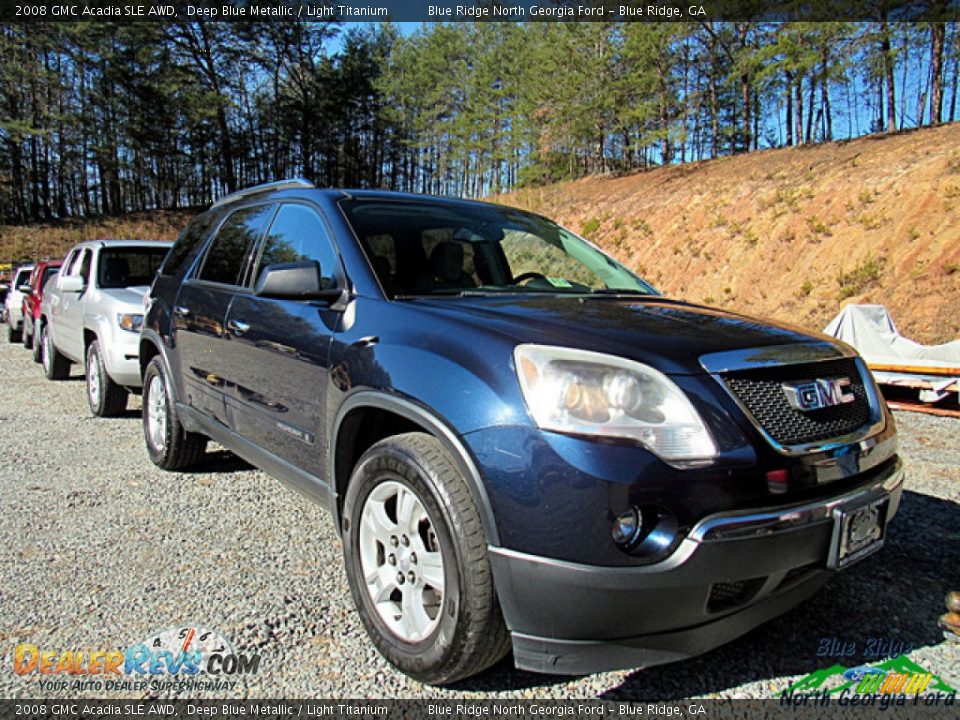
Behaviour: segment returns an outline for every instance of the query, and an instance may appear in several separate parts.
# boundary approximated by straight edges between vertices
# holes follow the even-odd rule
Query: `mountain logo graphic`
[[[905,656],[901,656],[871,665],[847,667],[838,664],[830,667],[812,672],[783,691],[784,695],[818,691],[833,695],[848,690],[859,694],[872,693],[895,693],[914,694],[937,691],[947,693],[956,691],[940,677],[928,671]]]

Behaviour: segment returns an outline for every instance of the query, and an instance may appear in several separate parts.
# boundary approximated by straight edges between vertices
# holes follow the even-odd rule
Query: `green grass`
[[[582,222],[580,234],[592,240],[592,237],[599,229],[601,225],[601,220],[596,217],[592,217]]]
[[[885,259],[872,256],[868,254],[864,259],[851,270],[838,272],[836,279],[839,287],[837,298],[841,300],[861,294],[865,290],[878,284],[883,275],[885,267]]]

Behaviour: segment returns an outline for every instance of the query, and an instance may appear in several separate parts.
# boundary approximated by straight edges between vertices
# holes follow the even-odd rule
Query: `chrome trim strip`
[[[720,373],[725,371],[712,372],[711,375],[727,393],[755,428],[776,451],[787,456],[799,456],[813,453],[830,452],[844,446],[860,443],[869,443],[871,438],[884,430],[885,424],[882,401],[875,380],[862,359],[853,352],[843,355],[834,355],[830,357],[821,357],[819,361],[834,360],[843,357],[852,357],[855,361],[865,390],[870,411],[870,418],[868,423],[845,435],[814,442],[795,445],[786,445],[774,439],[736,394],[729,387]],[[801,364],[818,360],[783,362],[779,365]],[[768,365],[756,365],[752,367],[776,367],[776,362]],[[708,355],[701,358],[702,363],[713,356]],[[733,369],[747,369],[741,366]]]
[[[892,468],[868,486],[859,488],[829,499],[792,507],[753,512],[749,514],[724,514],[711,516],[699,522],[693,529],[688,537],[698,542],[706,542],[756,537],[815,524],[832,521],[833,510],[839,506],[865,502],[872,496],[889,495],[902,486],[905,475],[902,464],[899,459]]]
[[[802,364],[855,356],[855,351],[848,346],[826,341],[809,341],[809,342],[743,349],[706,354],[699,358],[701,366],[709,373],[713,374],[740,370],[755,369],[785,365]]]
[[[488,553],[511,559],[585,573],[641,574],[662,572],[682,565],[705,543],[747,539],[764,536],[831,521],[834,508],[843,505],[865,502],[873,496],[891,495],[902,487],[905,474],[899,459],[894,466],[867,486],[857,488],[839,496],[797,506],[755,511],[741,514],[729,513],[717,514],[701,520],[681,542],[673,553],[661,561],[647,565],[629,566],[610,566],[590,565],[536,555],[494,545],[488,545]],[[736,529],[737,534],[722,538],[706,537],[718,529]],[[897,503],[891,502],[890,508],[896,511]]]

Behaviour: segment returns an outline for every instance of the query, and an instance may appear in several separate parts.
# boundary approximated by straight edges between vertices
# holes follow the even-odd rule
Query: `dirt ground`
[[[960,123],[942,127],[815,146],[771,150],[620,177],[597,177],[500,196],[498,202],[536,210],[589,237],[671,296],[822,329],[846,302],[876,303],[888,306],[901,332],[921,342],[934,343],[957,339],[960,327]]]

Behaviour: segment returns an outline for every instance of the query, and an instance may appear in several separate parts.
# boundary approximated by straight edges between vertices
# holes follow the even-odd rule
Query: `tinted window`
[[[84,250],[82,259],[79,266],[78,273],[84,280],[85,284],[89,282],[92,257],[92,252],[89,250]]]
[[[24,284],[28,283],[30,277],[31,271],[29,270],[22,270],[18,271],[15,282],[13,287],[16,288]]]
[[[97,281],[98,287],[108,289],[147,285],[151,283],[157,270],[167,253],[167,247],[160,246],[153,248],[126,247],[101,251],[98,264]]]
[[[261,269],[269,265],[311,260],[316,260],[320,265],[324,287],[333,287],[334,282],[332,278],[338,261],[336,254],[324,224],[317,212],[307,206],[296,204],[287,204],[281,206],[271,226],[263,244],[263,249],[254,278],[258,277]]]
[[[204,237],[218,215],[213,213],[206,213],[194,219],[183,231],[167,255],[161,270],[162,274],[170,276],[176,275],[180,270],[192,251]]]
[[[234,285],[240,283],[240,276],[250,249],[259,236],[272,205],[261,205],[238,210],[228,217],[214,239],[207,253],[199,278],[208,281]]]

